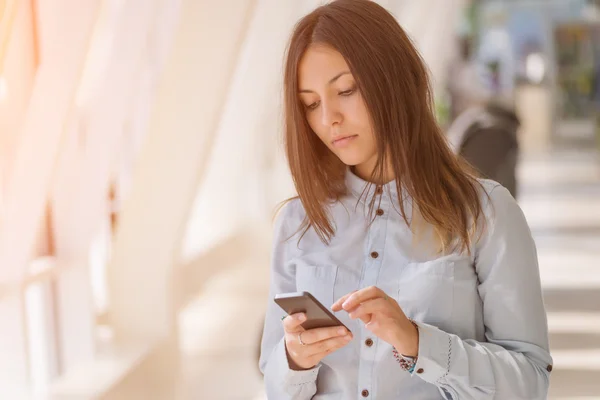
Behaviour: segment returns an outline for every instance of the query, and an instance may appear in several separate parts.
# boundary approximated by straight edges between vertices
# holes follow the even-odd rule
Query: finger
[[[288,353],[294,357],[301,355],[298,353],[303,352],[306,346],[302,346],[299,342],[297,336],[300,333],[286,333],[285,336],[285,343]]]
[[[347,300],[343,302],[342,307],[345,311],[352,309],[361,303],[374,298],[382,297],[386,296],[385,293],[378,288],[374,286],[370,286],[370,287],[360,290],[350,296]]]
[[[307,357],[310,357],[324,353],[327,354],[338,349],[343,347],[351,341],[353,337],[349,332],[348,334],[341,337],[336,337],[332,338],[310,345],[306,349],[306,353]]]
[[[353,294],[357,292],[356,290],[345,295],[336,301],[331,307],[332,310],[335,311],[341,311],[342,309],[342,303],[343,303]]]
[[[328,328],[318,328],[306,331],[292,333],[288,332],[285,333],[286,349],[287,347],[289,353],[295,357],[301,355],[305,358],[325,350],[329,346],[322,344],[328,340],[338,340],[342,343],[349,342],[353,337],[352,333],[343,327],[342,328],[345,333],[342,335],[336,335],[317,342],[310,342],[310,339],[307,339],[309,332],[323,334],[323,332],[313,332],[316,331],[321,331],[332,330]],[[300,341],[300,336],[301,334],[302,344]],[[338,334],[343,330],[338,330]]]
[[[351,319],[363,318],[368,316],[368,320],[370,320],[370,315],[375,313],[379,313],[385,310],[389,307],[390,302],[385,300],[382,298],[375,299],[364,302],[348,312]],[[370,321],[366,321],[367,324]]]
[[[349,332],[345,327],[341,326],[335,326],[337,327],[316,328],[305,331],[302,335],[302,339],[304,343],[308,344],[312,344],[326,340],[332,338],[343,336]]]
[[[283,321],[284,332],[285,331],[289,333],[294,333],[301,332],[304,330],[301,325],[306,319],[306,315],[303,313],[298,313],[287,316]]]
[[[366,328],[373,332],[373,331],[377,331],[375,330],[379,329],[379,322],[375,321],[370,321],[370,322],[365,324],[365,328]]]

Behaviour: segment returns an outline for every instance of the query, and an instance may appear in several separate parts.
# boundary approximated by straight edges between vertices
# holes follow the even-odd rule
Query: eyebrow
[[[345,71],[338,74],[328,81],[328,85],[329,85],[333,83],[338,80],[338,79],[344,75],[350,74],[350,71]],[[314,91],[306,89],[303,89],[298,92],[300,93],[314,93]]]

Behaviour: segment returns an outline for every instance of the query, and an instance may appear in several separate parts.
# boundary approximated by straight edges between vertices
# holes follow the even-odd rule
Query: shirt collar
[[[380,189],[383,196],[388,196],[393,201],[397,202],[399,198],[395,179],[383,185],[379,185],[371,184],[356,175],[352,172],[350,167],[346,168],[345,180],[346,186],[349,192],[364,202],[370,202],[373,196],[377,194],[377,190]],[[402,194],[402,198],[406,206],[409,199],[408,193],[404,190],[401,190]]]

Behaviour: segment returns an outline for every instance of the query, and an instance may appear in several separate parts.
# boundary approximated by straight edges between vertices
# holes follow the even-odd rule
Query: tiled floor
[[[538,248],[542,279],[551,332],[550,337],[555,366],[552,376],[550,398],[558,400],[575,399],[600,399],[600,158],[595,151],[566,151],[525,157],[520,166],[521,187],[519,201],[530,223]],[[256,366],[258,337],[262,324],[262,316],[267,294],[268,246],[264,246],[264,254],[243,265],[235,266],[216,275],[206,286],[207,290],[187,308],[181,317],[182,341],[187,388],[190,398],[218,400],[256,400],[263,399],[261,378]]]
[[[522,184],[522,197],[519,201],[528,219],[537,244],[543,285],[550,330],[550,339],[555,368],[552,374],[550,399],[600,399],[600,158],[596,152],[576,150],[559,152],[526,159],[521,168]]]

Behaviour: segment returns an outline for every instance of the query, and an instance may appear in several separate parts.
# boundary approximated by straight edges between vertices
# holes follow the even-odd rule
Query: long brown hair
[[[403,187],[412,198],[413,206],[421,220],[431,225],[440,240],[441,250],[452,250],[470,251],[469,244],[473,238],[482,209],[478,187],[479,183],[467,165],[452,153],[434,117],[433,98],[427,69],[423,60],[411,41],[392,15],[372,0],[337,0],[316,9],[298,22],[292,35],[287,52],[284,81],[285,127],[284,143],[291,174],[299,197],[307,214],[302,227],[305,233],[311,226],[325,243],[336,233],[326,207],[346,194],[344,175],[346,167],[326,146],[310,128],[298,92],[298,65],[307,48],[314,44],[326,45],[336,50],[345,58],[369,112],[376,139],[379,157],[371,181],[382,182],[387,164],[393,168],[398,193]],[[414,231],[419,218],[408,220],[401,200],[400,213]]]

